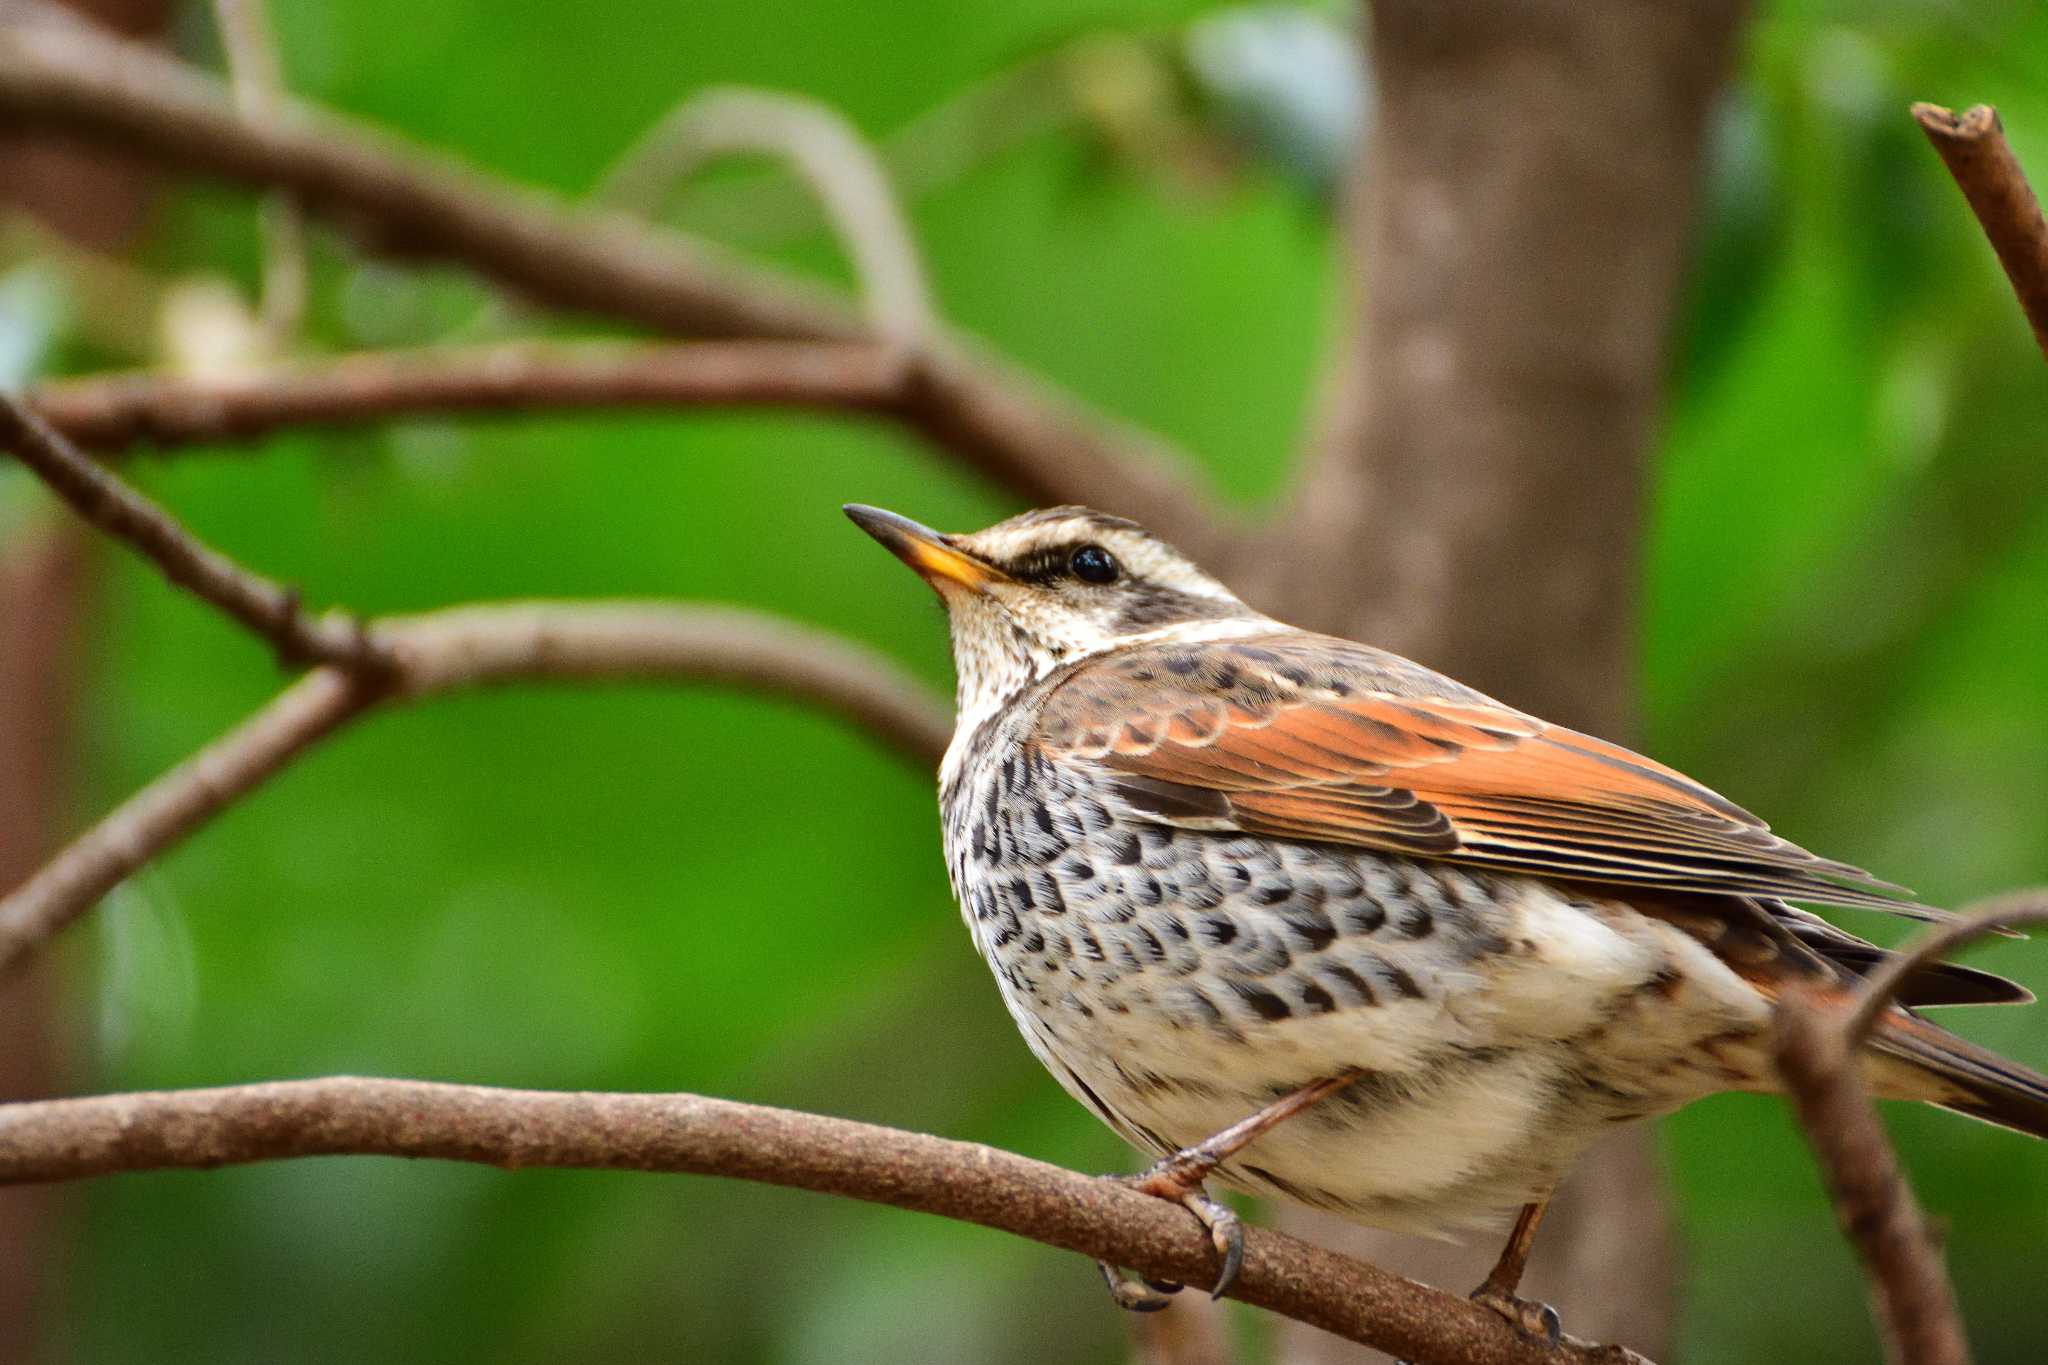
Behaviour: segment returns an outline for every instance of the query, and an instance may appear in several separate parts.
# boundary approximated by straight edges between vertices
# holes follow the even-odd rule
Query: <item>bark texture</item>
[[[1370,53],[1378,95],[1374,129],[1348,209],[1359,296],[1355,332],[1335,365],[1323,446],[1300,486],[1293,517],[1239,577],[1293,619],[1406,653],[1539,715],[1625,741],[1635,728],[1636,616],[1647,463],[1663,400],[1667,342],[1680,292],[1707,116],[1729,69],[1743,8],[1730,0],[1379,0],[1369,11]],[[1568,1182],[1539,1239],[1526,1291],[1564,1304],[1568,1329],[1660,1354],[1668,1347],[1673,1261],[1652,1136],[1646,1128],[1607,1144]],[[1303,1215],[1292,1227],[1436,1284],[1477,1284],[1498,1247],[1421,1244]],[[1293,1332],[1284,1352],[1291,1362],[1378,1358],[1329,1337]]]

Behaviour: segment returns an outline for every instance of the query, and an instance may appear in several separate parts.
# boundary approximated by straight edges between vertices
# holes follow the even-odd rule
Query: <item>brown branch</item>
[[[301,609],[296,592],[248,570],[201,541],[166,512],[86,456],[12,395],[0,393],[0,442],[88,522],[151,561],[169,582],[201,598],[276,647],[280,657],[289,663],[324,662],[369,675],[381,672],[389,662],[358,624],[339,614],[314,616]]]
[[[877,343],[735,341],[663,344],[533,343],[361,353],[236,376],[200,377],[148,371],[57,381],[30,392],[31,406],[77,444],[108,451],[144,442],[158,446],[256,439],[276,431],[304,426],[344,426],[397,418],[460,413],[511,414],[593,408],[785,405],[851,412],[887,412],[909,394],[912,371],[900,351]]]
[[[1941,1253],[1878,1117],[1853,1051],[1846,1044],[1838,1021],[1796,995],[1787,995],[1777,1006],[1775,1058],[1803,1132],[1813,1152],[1845,1236],[1854,1244],[1868,1276],[1887,1359],[1894,1365],[1968,1365],[1969,1351]]]
[[[1967,1365],[1971,1354],[1939,1247],[1875,1110],[1858,1058],[1875,1020],[1892,1005],[1901,985],[1929,964],[1971,940],[2024,924],[2048,922],[2043,892],[1998,898],[1964,917],[1935,927],[1865,980],[1854,1009],[1832,1008],[1790,992],[1778,1004],[1773,1054],[1846,1236],[1853,1243],[1868,1275],[1887,1358],[1896,1365]]]
[[[253,186],[290,190],[305,211],[332,219],[376,250],[463,264],[536,301],[683,335],[850,341],[875,338],[831,295],[736,261],[709,246],[621,214],[574,210],[543,194],[482,176],[340,118],[289,103],[278,117],[256,123],[238,116],[219,83],[156,53],[61,25],[0,25],[0,118],[11,126],[66,134],[155,161]],[[1214,503],[1160,440],[1091,413],[1033,378],[949,334],[919,356],[916,378],[894,415],[1013,493],[1033,502],[1079,501],[1139,515],[1199,557],[1220,558],[1224,535]]]
[[[91,907],[121,880],[241,798],[321,740],[375,706],[519,680],[632,681],[708,681],[734,683],[828,708],[922,764],[933,765],[951,736],[949,710],[921,684],[878,653],[825,632],[742,610],[650,603],[559,604],[534,602],[449,609],[413,618],[380,621],[370,629],[392,663],[388,673],[374,677],[332,666],[314,670],[246,721],[136,793],[0,901],[0,975]]]
[[[511,1169],[541,1167],[676,1172],[745,1179],[861,1199],[975,1223],[1191,1285],[1210,1284],[1216,1268],[1207,1236],[1182,1210],[1116,1182],[1082,1175],[998,1150],[869,1124],[686,1094],[614,1094],[524,1091],[412,1081],[342,1077],[201,1090],[144,1093],[0,1106],[0,1182],[71,1180],[120,1172],[192,1169],[316,1155],[383,1155],[485,1163]],[[1553,1351],[1523,1336],[1488,1309],[1264,1229],[1250,1228],[1234,1297],[1407,1358],[1445,1365],[1621,1365],[1639,1356],[1569,1340]]]
[[[1921,970],[1975,940],[2034,924],[2048,923],[2048,888],[2012,892],[1979,902],[1952,919],[1928,928],[1865,979],[1856,1008],[1841,1024],[1845,1042],[1853,1047],[1865,1041],[1880,1014],[1892,1003],[1902,985]]]
[[[2048,356],[2048,222],[2005,135],[1996,110],[1984,105],[1974,106],[1959,116],[1944,106],[1916,102],[1910,110],[1967,200],[2004,269],[2044,356]]]

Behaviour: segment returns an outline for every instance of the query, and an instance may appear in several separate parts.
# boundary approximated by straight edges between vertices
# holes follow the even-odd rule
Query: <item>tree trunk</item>
[[[1333,375],[1325,439],[1275,540],[1236,577],[1290,619],[1396,649],[1542,716],[1627,741],[1635,727],[1636,614],[1647,461],[1655,436],[1708,113],[1728,69],[1742,10],[1731,0],[1380,0],[1369,8],[1378,113],[1348,218],[1361,289],[1357,328]],[[1671,1321],[1672,1251],[1651,1132],[1640,1128],[1596,1150],[1567,1185],[1540,1238],[1526,1292],[1561,1304],[1572,1332],[1664,1355]],[[1449,1247],[1367,1232],[1319,1216],[1289,1214],[1299,1232],[1438,1285],[1477,1284],[1498,1246]],[[1281,1357],[1292,1362],[1373,1359],[1374,1354],[1289,1324]]]

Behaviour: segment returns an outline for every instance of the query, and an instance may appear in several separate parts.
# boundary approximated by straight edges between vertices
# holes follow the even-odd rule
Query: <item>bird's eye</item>
[[[1069,568],[1075,576],[1087,582],[1097,584],[1109,584],[1119,576],[1119,566],[1113,556],[1099,546],[1090,544],[1077,548],[1070,557]]]

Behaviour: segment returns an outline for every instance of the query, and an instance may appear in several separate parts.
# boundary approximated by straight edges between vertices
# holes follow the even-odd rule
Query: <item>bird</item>
[[[1473,1296],[1534,1337],[1558,1340],[1557,1311],[1516,1294],[1544,1206],[1578,1155],[1617,1124],[1656,1118],[1716,1092],[1780,1090],[1769,1052],[1774,1006],[1795,992],[1822,1010],[1851,1008],[1861,980],[1892,955],[1803,906],[1946,916],[1859,868],[1805,851],[1711,789],[1628,748],[1539,719],[1397,654],[1271,619],[1136,522],[1074,505],[1029,511],[974,533],[946,534],[880,508],[850,503],[845,514],[930,584],[947,610],[957,681],[956,727],[938,773],[945,864],[964,920],[1025,1043],[1063,1088],[1154,1163],[1136,1185],[1187,1207],[1211,1231],[1222,1294],[1242,1264],[1242,1226],[1206,1183],[1326,1210],[1369,1226],[1449,1238],[1512,1227],[1499,1260]],[[1951,1109],[2037,1137],[2048,1136],[2048,1079],[1928,1022],[1929,1006],[2031,1002],[2022,985],[1960,964],[1937,963],[1913,974],[1872,1031],[1861,1064],[1876,1095]],[[1130,1282],[1105,1263],[1102,1274],[1123,1307],[1156,1310],[1178,1286]]]

